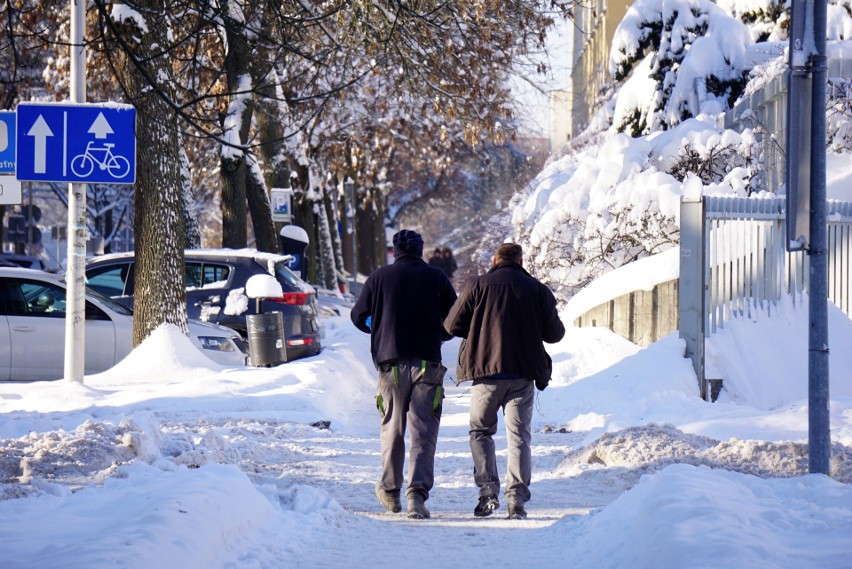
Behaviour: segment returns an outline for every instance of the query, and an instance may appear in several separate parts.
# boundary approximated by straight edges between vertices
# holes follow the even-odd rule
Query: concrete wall
[[[616,298],[592,308],[574,321],[575,326],[600,326],[605,327],[639,345],[645,347],[677,330],[678,324],[678,279],[656,285],[652,291],[635,291]]]

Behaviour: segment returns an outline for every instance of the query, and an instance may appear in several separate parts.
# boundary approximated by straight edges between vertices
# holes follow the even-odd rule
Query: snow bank
[[[735,567],[739,569],[788,569],[792,567],[810,567],[824,569],[846,569],[852,549],[852,487],[819,475],[790,479],[767,480],[726,471],[685,465],[671,465],[657,475],[646,477],[601,512],[564,531],[572,535],[571,564],[577,567],[630,567],[636,569],[672,567]],[[569,520],[560,525],[570,526]]]

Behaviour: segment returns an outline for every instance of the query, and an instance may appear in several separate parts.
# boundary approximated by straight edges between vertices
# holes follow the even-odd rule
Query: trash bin
[[[250,365],[257,367],[270,367],[287,362],[286,345],[282,312],[269,312],[246,316]]]
[[[292,256],[293,258],[287,267],[301,278],[305,278],[307,274],[307,269],[305,252],[309,243],[308,233],[301,227],[294,225],[286,225],[280,230],[279,237],[279,241],[281,252]]]

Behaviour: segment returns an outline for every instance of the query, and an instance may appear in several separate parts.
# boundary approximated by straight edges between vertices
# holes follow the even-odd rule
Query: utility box
[[[288,264],[288,268],[301,278],[305,278],[307,274],[307,262],[305,253],[309,243],[308,233],[302,227],[294,225],[286,225],[280,230],[279,237],[279,243],[282,254],[291,255],[292,259]]]

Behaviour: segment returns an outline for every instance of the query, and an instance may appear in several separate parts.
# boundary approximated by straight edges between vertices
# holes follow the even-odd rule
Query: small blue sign
[[[17,107],[17,180],[31,181],[130,184],[135,183],[136,165],[135,109],[131,105],[107,104],[87,104],[69,105],[21,103]]]
[[[16,144],[16,113],[11,111],[0,112],[0,174],[14,174],[16,169],[15,166]]]

